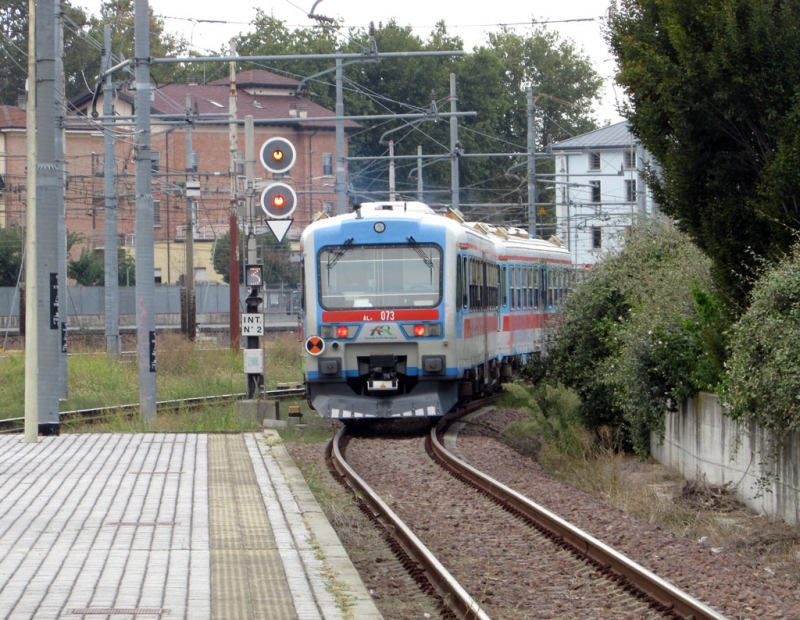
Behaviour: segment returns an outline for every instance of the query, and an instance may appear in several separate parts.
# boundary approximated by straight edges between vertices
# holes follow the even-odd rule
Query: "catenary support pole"
[[[423,188],[424,190],[422,172],[423,168],[422,163],[422,158],[423,154],[422,145],[418,145],[417,150],[417,199],[419,202],[423,202]]]
[[[55,64],[54,84],[55,88],[55,157],[59,190],[56,195],[57,202],[55,208],[58,214],[57,235],[58,286],[59,285],[58,297],[60,301],[59,324],[58,370],[59,384],[59,399],[65,401],[68,397],[67,344],[68,293],[67,282],[67,235],[65,201],[66,181],[65,177],[64,136],[65,127],[64,120],[65,111],[64,98],[64,62],[62,7],[60,0],[55,0],[54,6]]]
[[[230,66],[229,112],[231,121],[229,125],[229,147],[230,153],[229,168],[231,180],[230,211],[230,230],[229,234],[230,248],[229,274],[230,292],[229,326],[230,332],[230,345],[232,350],[239,350],[240,346],[240,273],[238,256],[239,250],[238,237],[237,198],[237,155],[238,151],[237,122],[236,62],[229,62]],[[232,38],[230,42],[230,57],[235,56],[236,52],[235,42]]]
[[[35,323],[27,326],[28,330],[34,329],[37,333],[37,359],[36,375],[38,398],[38,432],[44,435],[57,435],[60,429],[59,410],[58,352],[60,347],[60,310],[65,304],[58,298],[58,193],[62,191],[57,170],[56,154],[55,81],[55,15],[54,0],[41,0],[36,18],[36,198],[36,277],[38,296],[28,297],[28,303],[36,303],[44,312],[39,312]]]
[[[38,443],[38,437],[38,322],[39,309],[38,304],[36,236],[36,70],[36,0],[29,0],[28,90],[26,129],[27,173],[26,246],[25,285],[25,320],[27,325],[25,340],[25,439],[27,443]]]
[[[343,71],[341,58],[336,58],[335,63],[335,72],[336,94],[335,112],[336,116],[335,127],[335,136],[336,156],[335,189],[337,200],[337,214],[341,215],[346,213],[347,207],[345,170],[345,143],[344,118],[343,87]]]
[[[104,174],[104,293],[106,353],[113,358],[121,354],[121,345],[119,329],[118,224],[117,216],[116,167],[115,150],[116,146],[113,118],[113,89],[112,76],[107,74],[103,87]],[[107,23],[104,27],[104,47],[102,61],[104,68],[110,64],[111,40],[111,27]]]
[[[456,116],[450,116],[450,140],[451,162],[451,201],[453,209],[458,209],[460,204],[459,167],[458,154],[459,156],[458,135],[458,121]],[[450,112],[454,114],[457,110],[456,79],[455,74],[450,73]]]
[[[194,182],[194,168],[192,134],[192,125],[191,120],[186,127],[185,143],[186,196],[186,212],[185,223],[186,227],[185,238],[185,260],[186,264],[185,275],[186,301],[185,310],[187,314],[186,324],[187,328],[187,337],[194,342],[196,335],[196,312],[194,276],[194,253],[195,215],[194,211],[195,197],[189,187],[189,183]],[[187,118],[191,119],[192,104],[191,95],[187,92],[186,101]]]
[[[149,0],[135,0],[135,63],[136,161],[136,226],[136,310],[140,413],[149,424],[154,421],[156,413],[156,338],[154,290],[154,216],[153,208],[150,114],[150,55],[149,32]]]
[[[528,201],[527,216],[529,233],[534,236],[539,236],[536,191],[536,167],[535,126],[534,103],[532,89],[528,88],[526,93],[527,97],[527,122],[528,126],[527,139],[528,154],[527,163],[527,183]]]

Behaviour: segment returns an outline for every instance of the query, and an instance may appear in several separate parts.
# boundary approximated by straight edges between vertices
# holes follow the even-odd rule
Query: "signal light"
[[[262,165],[269,171],[275,173],[286,173],[292,168],[297,159],[295,147],[287,138],[275,137],[266,141],[262,146],[260,152],[260,157]]]
[[[415,325],[413,331],[415,336],[420,337],[425,336],[426,332],[426,328],[425,325]]]
[[[282,183],[274,183],[265,189],[261,196],[261,205],[266,215],[272,218],[281,219],[290,217],[297,207],[297,197],[293,188],[286,184]]]
[[[340,338],[347,338],[349,333],[349,328],[346,326],[339,326],[337,329],[337,336]]]

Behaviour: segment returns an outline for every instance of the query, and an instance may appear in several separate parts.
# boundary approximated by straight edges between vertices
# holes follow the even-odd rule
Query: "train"
[[[439,418],[461,403],[494,392],[543,345],[544,329],[575,276],[569,251],[559,241],[533,238],[523,229],[467,221],[456,208],[440,213],[420,201],[362,202],[347,214],[319,217],[301,234],[304,379],[307,401],[323,417],[349,422],[376,419]]]

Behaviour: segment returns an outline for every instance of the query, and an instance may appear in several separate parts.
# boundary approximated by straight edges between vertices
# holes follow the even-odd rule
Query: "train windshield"
[[[340,246],[327,246],[320,251],[318,258],[319,287],[321,306],[326,309],[435,307],[440,303],[442,286],[441,248],[433,244],[420,244],[411,238],[409,244],[370,246],[356,246],[346,243]]]

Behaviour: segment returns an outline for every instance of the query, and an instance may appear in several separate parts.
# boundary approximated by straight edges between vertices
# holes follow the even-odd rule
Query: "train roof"
[[[548,240],[537,238],[531,238],[526,230],[518,227],[505,227],[482,222],[468,222],[457,209],[450,209],[445,213],[439,213],[428,205],[418,201],[383,201],[381,202],[366,202],[355,206],[352,212],[343,215],[331,216],[325,215],[320,217],[304,231],[303,238],[315,228],[336,225],[340,222],[359,219],[378,219],[414,217],[435,220],[455,230],[461,229],[470,234],[484,238],[495,246],[500,254],[504,248],[508,251],[533,251],[560,260],[569,259],[569,252],[561,241],[554,237]]]

